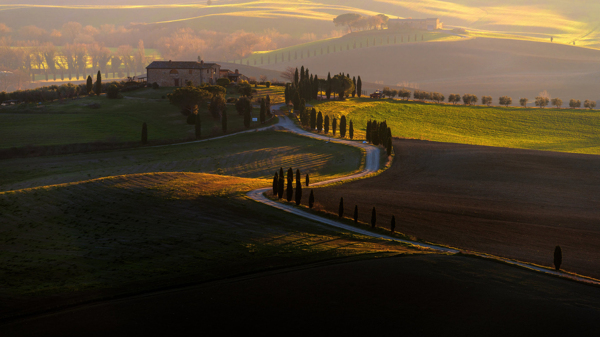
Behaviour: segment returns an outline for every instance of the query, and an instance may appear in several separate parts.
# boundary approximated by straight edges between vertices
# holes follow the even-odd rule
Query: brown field
[[[600,156],[511,149],[410,140],[394,140],[396,156],[392,167],[377,177],[315,190],[315,202],[326,210],[337,214],[340,197],[344,197],[345,215],[352,216],[354,206],[358,204],[360,221],[370,223],[372,207],[376,205],[378,226],[388,228],[392,214],[397,218],[397,231],[423,240],[530,262],[552,267],[554,246],[561,245],[563,252],[563,269],[594,277],[600,276]],[[307,197],[302,203],[307,204]]]
[[[283,70],[288,66],[304,66],[320,76],[342,72],[349,72],[351,76],[360,75],[363,81],[374,82],[378,81],[387,85],[414,85],[423,90],[442,92],[447,97],[450,93],[484,95],[492,96],[496,105],[499,96],[507,95],[513,97],[513,102],[517,105],[520,97],[535,98],[540,91],[547,90],[552,97],[560,97],[567,106],[570,98],[583,100],[587,99],[596,100],[600,99],[598,90],[600,67],[600,51],[564,45],[530,41],[484,38],[477,38],[451,42],[410,43],[374,48],[358,49],[290,62],[286,62],[265,66],[271,69]]]

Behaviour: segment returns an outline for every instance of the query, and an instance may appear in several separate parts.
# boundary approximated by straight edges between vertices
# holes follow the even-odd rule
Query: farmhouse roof
[[[214,63],[208,63],[192,61],[154,61],[145,68],[150,69],[204,69],[209,68],[218,64]]]

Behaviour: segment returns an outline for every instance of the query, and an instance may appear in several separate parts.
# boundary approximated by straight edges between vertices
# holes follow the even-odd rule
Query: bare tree
[[[281,73],[281,77],[291,83],[293,83],[296,70],[296,68],[288,66],[287,68],[286,66],[286,70]]]

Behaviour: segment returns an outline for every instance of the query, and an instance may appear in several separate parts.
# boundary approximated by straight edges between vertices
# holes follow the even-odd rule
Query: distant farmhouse
[[[236,83],[237,83],[241,80],[247,80],[247,79],[244,75],[240,74],[238,68],[237,70],[236,68],[234,72],[228,69],[220,69],[220,77],[223,78],[228,78],[231,82]]]
[[[440,22],[438,18],[429,18],[425,19],[388,19],[388,28],[396,30],[407,29],[414,29],[427,30],[431,31],[443,28],[443,23]]]
[[[177,87],[185,85],[187,81],[191,81],[195,85],[200,85],[206,83],[211,84],[215,84],[217,79],[221,77],[221,66],[215,63],[208,63],[192,61],[154,61],[147,68],[147,82],[152,83],[156,82],[161,86],[169,87],[173,86]]]

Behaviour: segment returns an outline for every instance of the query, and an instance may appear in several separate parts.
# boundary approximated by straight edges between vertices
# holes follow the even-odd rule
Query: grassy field
[[[236,62],[253,66],[258,66],[272,64],[280,62],[286,62],[325,55],[338,52],[359,49],[393,45],[412,42],[445,41],[451,41],[460,39],[460,37],[455,36],[441,32],[417,31],[402,31],[376,30],[374,31],[368,31],[356,32],[342,37],[316,41],[272,51],[256,52],[244,59],[235,61]]]
[[[66,145],[64,144],[99,142],[139,142],[142,124],[146,122],[148,126],[149,141],[165,141],[190,139],[194,137],[194,126],[186,124],[186,120],[177,108],[161,97],[172,91],[172,88],[162,88],[158,90],[147,88],[125,93],[124,99],[110,100],[103,96],[84,97],[80,99],[63,103],[56,102],[5,107],[0,110],[0,132],[3,136],[0,145],[0,149],[28,146]],[[205,109],[200,112],[203,116],[202,131],[203,137],[222,135],[221,122],[213,120]],[[243,125],[243,117],[237,114],[232,105],[228,109],[228,133],[245,129]],[[87,106],[98,102],[100,108],[92,108]],[[255,110],[254,115],[258,116],[259,110]],[[253,127],[259,126],[259,123],[254,123]]]
[[[415,252],[403,245],[334,230],[251,201],[245,197],[244,192],[270,184],[270,180],[250,179],[194,173],[155,173],[112,177],[68,184],[0,193],[0,216],[3,220],[0,236],[4,251],[0,256],[0,296],[3,302],[0,316],[16,315],[25,311],[41,310],[79,301],[191,282],[195,283],[240,274],[349,256],[384,256]]]
[[[0,190],[11,190],[86,180],[94,178],[137,173],[164,172],[199,172],[228,175],[250,178],[259,178],[270,179],[276,170],[282,167],[286,170],[290,167],[301,170],[303,174],[309,173],[312,181],[317,181],[351,173],[359,169],[361,165],[362,155],[358,148],[323,142],[281,131],[265,131],[243,134],[207,142],[172,146],[150,147],[43,157],[5,159],[0,167]]]
[[[364,99],[349,99],[345,101],[319,102],[314,103],[317,109],[325,114],[338,116],[345,115],[355,123],[356,137],[364,137],[364,131],[368,119],[385,120],[392,129],[393,136],[397,137],[456,143],[552,151],[592,154],[600,154],[600,136],[598,130],[600,123],[600,115],[597,111],[564,109],[513,108],[477,106],[467,107],[461,105],[429,104],[409,101],[391,100],[372,100]]]

